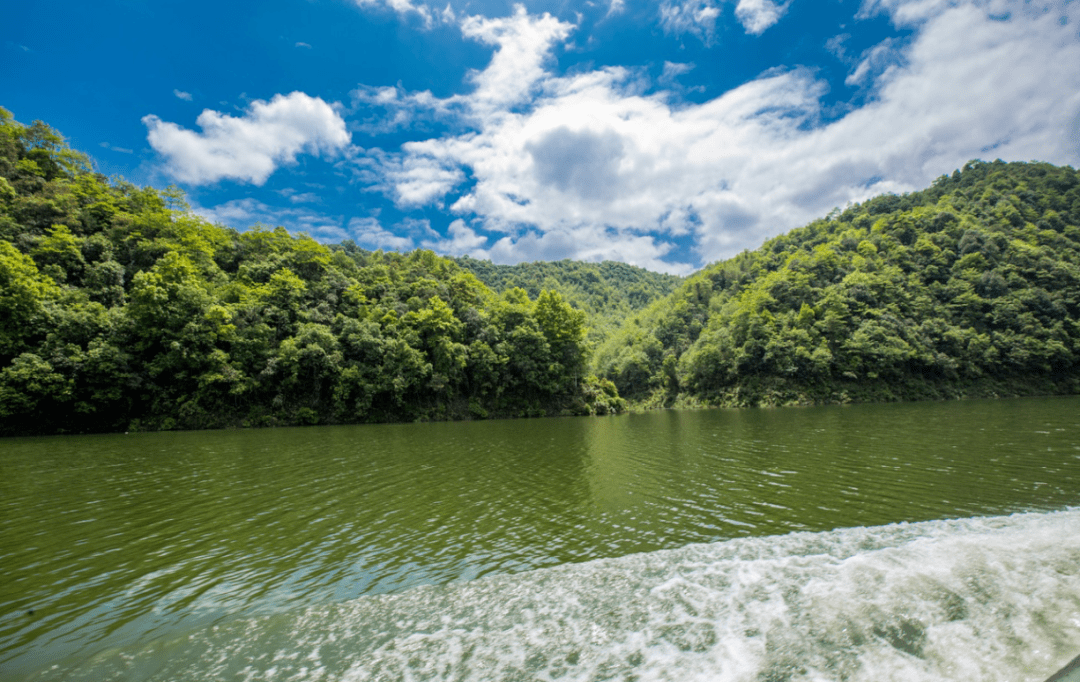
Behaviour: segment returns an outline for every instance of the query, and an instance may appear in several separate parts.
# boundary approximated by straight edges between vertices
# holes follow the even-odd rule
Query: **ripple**
[[[1080,429],[1075,418],[1080,399],[1056,399],[739,411],[660,412],[611,418],[344,427],[6,440],[0,455],[0,553],[6,579],[0,587],[0,673],[15,681],[47,660],[84,660],[102,650],[235,619],[439,584],[734,538],[1068,507],[1080,503]]]

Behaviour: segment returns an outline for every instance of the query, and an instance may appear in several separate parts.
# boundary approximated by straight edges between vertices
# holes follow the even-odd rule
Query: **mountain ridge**
[[[736,406],[920,399],[1077,392],[1080,388],[1080,324],[1080,176],[1075,169],[1042,163],[998,162],[973,161],[924,190],[903,195],[882,195],[771,239],[760,248],[710,265],[691,276],[672,294],[634,316],[598,350],[593,364],[598,374],[615,382],[622,395],[641,405],[699,404]]]

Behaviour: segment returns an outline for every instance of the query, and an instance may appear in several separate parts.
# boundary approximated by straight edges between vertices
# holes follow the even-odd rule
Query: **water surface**
[[[673,411],[613,417],[0,440],[0,677],[7,679],[205,679],[226,675],[205,662],[235,665],[273,655],[299,657],[282,642],[349,641],[351,654],[285,675],[283,666],[250,667],[251,679],[340,679],[384,647],[438,629],[439,623],[355,635],[363,609],[389,609],[397,620],[432,618],[431,589],[456,603],[477,589],[472,616],[452,616],[446,629],[492,628],[508,595],[554,579],[553,599],[563,599],[589,576],[610,569],[611,587],[596,599],[617,605],[637,561],[667,580],[693,571],[676,549],[703,542],[720,557],[748,551],[810,561],[807,546],[830,558],[824,564],[869,561],[875,551],[901,552],[904,577],[919,574],[908,545],[918,539],[952,548],[962,535],[991,531],[942,521],[1026,512],[1044,538],[1038,565],[1080,564],[1075,545],[1058,540],[1063,528],[1080,529],[1071,508],[1080,503],[1080,399],[1061,398],[762,410]],[[688,652],[746,664],[746,680],[758,680],[771,658],[746,654],[757,640],[779,641],[752,608],[739,647],[717,634],[722,614],[715,608],[676,627],[712,631]],[[865,629],[864,638],[915,660],[926,651],[932,615],[892,616]],[[1051,619],[1057,639],[1043,645],[1047,666],[1080,641],[1080,597],[1066,590],[1046,599],[1055,606],[1016,617]],[[666,679],[657,652],[672,642],[628,621],[606,637],[641,640],[626,653],[626,674]],[[583,650],[553,668],[552,650],[521,670],[522,679],[603,679],[603,668]],[[927,522],[917,532],[881,531],[888,539],[853,551],[850,536],[901,522]],[[588,628],[578,594],[550,627]],[[803,592],[807,586],[779,573],[760,589]],[[965,611],[974,614],[978,594],[948,586]],[[839,661],[815,679],[838,679],[856,669]],[[808,623],[822,614],[783,602]],[[737,574],[754,564],[715,559]],[[485,679],[449,662],[459,679]],[[1025,534],[1003,520],[992,531]],[[1011,597],[1035,604],[1026,587]],[[167,642],[175,664],[161,668]],[[1044,580],[1073,575],[1055,568]],[[203,642],[190,652],[174,642]],[[399,670],[386,679],[417,677]],[[264,633],[255,643],[240,632]],[[847,577],[831,589],[850,589]],[[738,597],[717,589],[720,601]]]

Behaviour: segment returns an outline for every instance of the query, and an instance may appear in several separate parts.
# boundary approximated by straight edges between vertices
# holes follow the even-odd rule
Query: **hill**
[[[469,272],[427,250],[403,254],[362,251],[349,243],[329,247],[304,236],[258,226],[241,232],[208,223],[188,210],[181,193],[112,182],[92,171],[87,157],[68,148],[60,135],[41,122],[25,127],[0,108],[0,435],[122,430],[188,428],[603,413],[620,409],[613,385],[587,375],[586,313],[571,307],[557,292],[541,290],[532,298],[519,288],[496,295]]]
[[[614,381],[623,396],[647,405],[706,404],[735,406],[1062,393],[1080,391],[1080,176],[1075,169],[1042,163],[973,162],[918,193],[880,196],[771,240],[758,249],[708,267],[688,279],[677,291],[634,316],[599,349],[594,362],[597,373]]]
[[[513,288],[521,288],[532,297],[538,296],[542,290],[557,291],[573,306],[587,313],[590,343],[599,344],[618,328],[631,315],[644,309],[652,302],[669,294],[683,281],[682,277],[654,272],[620,262],[608,261],[594,263],[566,260],[555,262],[533,262],[514,265],[500,265],[467,257],[451,259],[497,293],[502,293]]]

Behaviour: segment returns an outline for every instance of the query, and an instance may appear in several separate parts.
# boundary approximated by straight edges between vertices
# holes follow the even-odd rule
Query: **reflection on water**
[[[0,671],[4,679],[18,679],[55,663],[78,668],[91,655],[249,616],[288,612],[426,584],[437,584],[741,537],[1064,508],[1080,503],[1080,400],[1069,398],[738,411],[674,411],[596,419],[565,419],[0,440]]]

